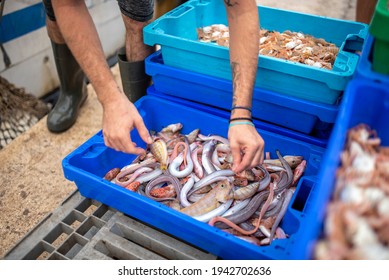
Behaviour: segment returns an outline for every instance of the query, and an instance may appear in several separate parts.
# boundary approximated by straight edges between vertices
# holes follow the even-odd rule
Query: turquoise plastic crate
[[[286,30],[297,31],[320,38],[337,45],[340,50],[332,70],[321,69],[295,62],[259,55],[258,68],[255,86],[292,96],[313,101],[329,104],[336,104],[340,98],[348,82],[354,74],[359,57],[355,52],[361,50],[367,34],[368,25],[361,23],[317,16],[262,6],[258,6],[261,27],[265,29],[282,32]],[[192,0],[183,4],[162,16],[144,28],[144,42],[149,45],[160,45],[164,61],[166,65],[226,79],[231,80],[231,71],[229,61],[229,52],[228,48],[209,43],[199,42],[197,38],[197,28],[214,24],[228,24],[225,7],[222,1],[200,0]]]
[[[136,156],[115,151],[105,146],[101,131],[92,137],[64,158],[62,164],[65,176],[69,180],[74,182],[82,195],[101,202],[131,216],[215,255],[223,259],[310,259],[310,247],[295,245],[305,230],[312,226],[310,222],[316,214],[315,208],[310,202],[317,191],[315,185],[323,154],[325,149],[299,140],[258,129],[265,141],[265,151],[270,153],[271,157],[276,157],[275,150],[279,149],[281,153],[301,155],[307,160],[307,165],[304,175],[300,180],[288,209],[282,221],[281,226],[290,236],[286,239],[274,240],[270,246],[258,246],[250,243],[168,207],[160,203],[135,193],[103,179],[106,172],[115,167],[122,167],[133,161]],[[159,131],[168,124],[180,122],[184,125],[182,132],[186,134],[198,127],[204,135],[215,134],[227,137],[228,119],[204,112],[200,110],[152,96],[144,96],[134,104],[150,130]],[[131,137],[139,146],[146,147],[136,131],[132,131]],[[170,114],[165,112],[175,112]]]
[[[299,240],[296,241],[298,246],[309,246],[313,249],[316,241],[321,234],[327,207],[335,187],[336,177],[336,172],[341,162],[340,157],[345,144],[348,130],[357,125],[363,123],[369,125],[371,129],[376,130],[377,134],[381,139],[381,145],[385,146],[389,146],[389,132],[388,128],[389,118],[389,88],[385,85],[366,80],[354,80],[349,83],[346,89],[340,108],[335,126],[329,140],[328,146],[324,154],[317,182],[315,186],[315,191],[310,202],[315,209],[317,215],[311,216],[311,226],[306,229]]]

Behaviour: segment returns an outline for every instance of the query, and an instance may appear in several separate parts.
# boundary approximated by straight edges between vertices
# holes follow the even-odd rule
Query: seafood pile
[[[381,146],[381,140],[377,135],[375,131],[365,124],[359,124],[348,131],[347,140],[341,155],[341,164],[336,173],[336,182],[333,196],[328,206],[324,227],[324,236],[319,241],[315,249],[316,259],[389,259],[389,147]]]
[[[299,32],[293,32],[288,30],[283,32],[271,31],[264,29],[260,29],[259,55],[263,55],[300,63],[315,67],[331,70],[333,66],[338,53],[340,49],[334,44],[328,42],[321,38],[316,38],[310,35]],[[229,47],[229,31],[228,26],[221,24],[213,24],[213,25],[197,28],[198,40],[202,42],[216,43],[217,45]]]
[[[278,158],[272,159],[267,155],[263,164],[237,174],[231,170],[232,158],[228,140],[218,135],[202,135],[200,129],[196,129],[187,134],[180,133],[183,127],[182,123],[173,123],[152,134],[153,143],[148,146],[145,153],[126,166],[110,170],[103,178],[111,182],[166,205],[197,220],[219,228],[249,242],[258,245],[270,244],[274,239],[287,238],[288,236],[280,226],[281,222],[293,195],[297,183],[306,168],[306,161],[302,156],[282,155],[277,149],[276,153]]]

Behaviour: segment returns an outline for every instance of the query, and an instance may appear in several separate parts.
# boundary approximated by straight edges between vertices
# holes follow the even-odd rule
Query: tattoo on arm
[[[232,75],[233,85],[233,95],[232,106],[234,106],[236,105],[237,97],[235,93],[236,93],[237,87],[238,86],[237,83],[239,79],[240,73],[239,68],[239,64],[236,62],[231,62]]]
[[[233,3],[231,3],[231,0],[224,0],[224,1],[228,7],[231,7],[235,5],[236,3],[237,5],[237,2]]]

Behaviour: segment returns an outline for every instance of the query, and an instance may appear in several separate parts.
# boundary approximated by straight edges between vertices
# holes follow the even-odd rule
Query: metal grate
[[[66,200],[43,221],[32,230],[5,255],[4,259],[31,260],[69,260],[73,259],[84,260],[117,260],[142,259],[147,260],[170,259],[178,260],[191,259],[217,259],[217,257],[159,230],[139,221],[97,201],[83,197],[79,192],[75,191]]]

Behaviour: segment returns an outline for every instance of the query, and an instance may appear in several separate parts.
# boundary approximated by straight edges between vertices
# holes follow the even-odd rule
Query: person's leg
[[[84,73],[69,49],[56,23],[54,11],[52,8],[50,0],[45,0],[43,1],[46,11],[46,26],[49,38],[50,38],[55,62],[60,83],[60,92],[59,97],[54,107],[49,113],[47,119],[47,127],[52,132],[63,132],[70,128],[75,122],[78,116],[81,105],[83,104],[87,97],[85,77]]]
[[[155,9],[156,17],[157,18],[161,16],[178,6],[188,1],[186,0],[156,0],[156,5]]]
[[[368,24],[370,24],[372,17],[374,13],[377,2],[377,0],[357,0],[356,15],[356,21]]]
[[[146,91],[151,82],[151,77],[145,73],[145,68],[144,61],[146,57],[155,51],[155,47],[145,45],[143,41],[143,28],[153,20],[154,16],[154,0],[138,0],[132,1],[118,0],[119,5],[126,30],[125,44],[125,48],[120,49],[118,53],[118,60],[121,77],[122,80],[123,90],[129,99],[134,102],[146,94]]]

